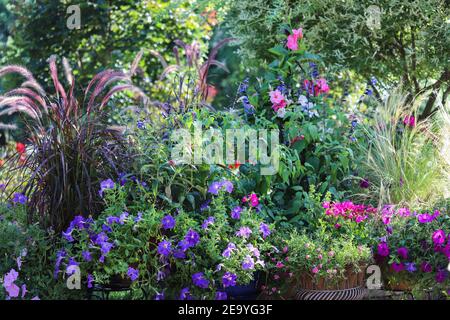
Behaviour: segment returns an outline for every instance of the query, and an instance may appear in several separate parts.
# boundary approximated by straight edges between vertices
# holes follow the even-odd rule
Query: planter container
[[[249,284],[245,285],[237,285],[233,287],[228,287],[223,290],[228,294],[228,299],[235,300],[256,300],[258,296],[260,293],[258,287],[259,277],[259,273],[257,272],[254,276],[254,280],[252,280]]]
[[[365,297],[367,290],[365,287],[365,267],[361,267],[361,272],[355,272],[349,268],[345,271],[345,279],[338,282],[333,282],[325,278],[320,278],[314,277],[314,275],[310,273],[302,273],[297,284],[295,299],[300,300],[361,300]]]

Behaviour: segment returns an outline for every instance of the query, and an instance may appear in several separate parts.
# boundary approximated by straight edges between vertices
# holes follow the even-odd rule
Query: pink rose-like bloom
[[[378,244],[378,246],[377,251],[380,256],[385,257],[389,255],[389,248],[386,242],[382,242]]]
[[[404,270],[404,266],[403,263],[399,263],[394,262],[391,266],[395,273],[396,272],[400,272]]]
[[[317,87],[319,93],[328,93],[330,89],[325,78],[319,78],[316,83]]]
[[[315,268],[311,268],[313,269],[311,270],[313,274],[317,274],[319,271],[320,270],[316,267],[313,267]]]
[[[308,261],[310,259],[310,255],[306,255],[305,257]]]
[[[291,34],[287,37],[287,48],[293,51],[299,50],[298,49],[298,40],[303,38],[302,29],[303,28],[298,28],[300,29],[293,29]]]
[[[408,255],[408,249],[404,247],[399,247],[397,251],[398,255],[404,259],[407,259]]]
[[[284,267],[284,265],[280,260],[278,263],[277,261],[276,268],[280,268],[279,269]]]
[[[269,92],[270,100],[273,104],[277,104],[277,105],[284,101],[284,98],[282,94],[279,90],[276,90]]]
[[[444,244],[444,243],[446,239],[445,232],[443,230],[439,229],[434,232],[432,236],[432,239],[435,245],[440,245]]]

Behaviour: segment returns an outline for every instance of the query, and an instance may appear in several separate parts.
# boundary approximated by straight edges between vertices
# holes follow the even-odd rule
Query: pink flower
[[[445,233],[444,231],[440,229],[435,231],[432,236],[432,239],[435,245],[440,245],[444,244],[446,238]]]
[[[409,115],[404,118],[403,122],[405,126],[408,126],[412,128],[413,127],[415,127],[416,121],[415,122],[415,117],[413,115]]]
[[[270,100],[273,104],[280,104],[283,100],[284,102],[284,98],[282,94],[279,90],[276,90],[269,92]]]
[[[398,247],[397,254],[404,259],[407,259],[408,255],[408,249],[404,247],[400,247],[399,249]]]
[[[313,267],[315,268],[311,268],[313,269],[311,270],[313,274],[317,274],[319,271],[320,270],[316,267]]]
[[[404,266],[403,263],[399,263],[394,262],[391,266],[395,273],[396,271],[397,273],[404,270]]]
[[[322,78],[319,78],[316,83],[317,87],[316,90],[317,88],[318,93],[328,93],[329,91],[330,90],[328,85],[326,79]]]
[[[277,261],[276,268],[280,268],[279,269],[284,267],[284,265],[280,260],[278,263]]]
[[[389,248],[386,242],[382,242],[378,244],[378,246],[377,251],[380,256],[385,257],[389,255]]]
[[[310,255],[306,255],[305,257],[308,261],[310,259]]]
[[[302,29],[303,28],[298,28],[300,29],[293,29],[291,34],[287,37],[287,48],[293,51],[299,50],[298,49],[298,40],[303,38]]]
[[[329,253],[328,251],[328,256],[331,257],[333,257],[335,253],[333,252],[335,251],[330,251]]]

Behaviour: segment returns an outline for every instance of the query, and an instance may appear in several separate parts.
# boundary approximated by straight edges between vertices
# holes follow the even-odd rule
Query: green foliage
[[[325,79],[313,74],[315,69],[321,69],[321,61],[319,57],[306,51],[306,45],[302,40],[297,51],[292,51],[278,45],[270,50],[276,59],[266,68],[263,78],[257,78],[258,82],[243,92],[237,102],[243,104],[248,124],[257,129],[278,129],[280,133],[280,144],[275,151],[279,153],[279,169],[273,176],[259,176],[259,167],[251,168],[242,179],[254,182],[252,189],[261,194],[270,193],[276,215],[282,216],[284,220],[297,226],[307,226],[309,217],[301,213],[309,209],[309,187],[313,184],[319,193],[324,194],[328,191],[336,198],[342,197],[340,191],[348,188],[350,182],[345,180],[353,168],[353,144],[351,126],[342,105],[331,100],[326,86],[321,93],[317,83],[326,83]],[[273,108],[269,93],[279,89],[287,103],[284,114],[278,114]]]
[[[400,1],[396,0],[376,1],[357,1],[349,0],[341,1],[327,0],[323,1],[259,0],[251,1],[226,0],[215,2],[227,12],[223,22],[229,28],[231,36],[240,39],[239,52],[245,65],[257,66],[271,59],[265,48],[279,44],[278,34],[283,25],[289,23],[296,27],[303,27],[309,42],[323,57],[329,68],[339,72],[348,69],[356,72],[358,78],[365,82],[375,75],[387,88],[402,81],[408,91],[414,95],[430,90],[447,91],[446,98],[449,92],[450,73],[448,69],[450,46],[449,10],[450,4],[448,0],[430,0]],[[375,28],[369,27],[372,20],[369,7],[375,5],[381,9],[379,28],[375,23]],[[427,103],[425,115],[430,115],[437,97],[432,97]]]

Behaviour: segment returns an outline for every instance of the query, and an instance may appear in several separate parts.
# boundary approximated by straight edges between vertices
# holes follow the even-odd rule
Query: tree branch
[[[436,110],[435,108],[433,111],[433,107],[437,98],[438,92],[442,85],[444,83],[450,80],[450,70],[446,69],[441,75],[440,77],[431,87],[432,92],[431,92],[427,102],[423,111],[418,120],[422,120],[427,118],[433,114]]]

